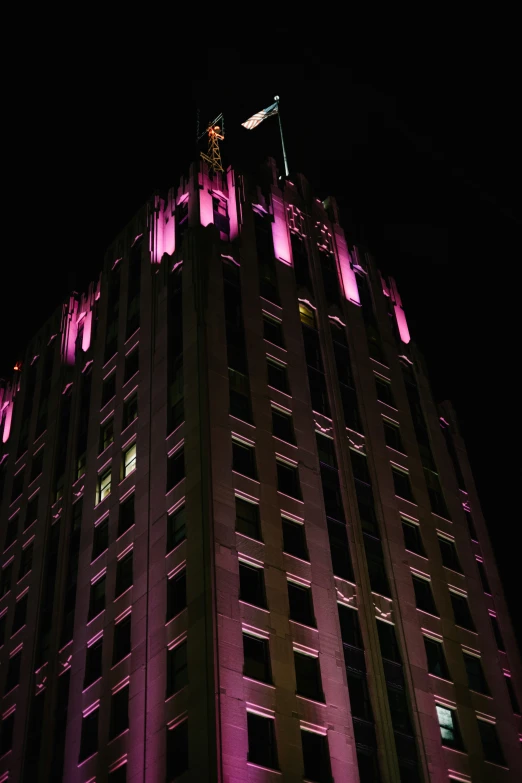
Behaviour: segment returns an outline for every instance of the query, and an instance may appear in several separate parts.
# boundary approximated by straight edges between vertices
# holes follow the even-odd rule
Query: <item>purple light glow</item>
[[[394,279],[390,277],[390,287],[391,297],[394,304],[394,311],[401,340],[407,345],[410,341],[410,335],[400,296]]]
[[[360,300],[355,273],[353,269],[344,233],[339,227],[335,226],[334,230],[337,247],[342,280],[345,296],[348,301],[360,306]]]
[[[273,193],[272,198],[274,220],[272,227],[272,231],[274,248],[274,252],[277,259],[288,265],[291,265],[291,255],[289,234],[286,219],[284,202],[282,198]]]
[[[229,196],[228,200],[229,230],[230,241],[233,241],[238,235],[238,216],[237,209],[236,190],[234,173],[231,168],[227,173],[227,183]]]

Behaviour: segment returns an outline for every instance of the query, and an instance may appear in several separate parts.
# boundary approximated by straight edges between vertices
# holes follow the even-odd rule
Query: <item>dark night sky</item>
[[[276,118],[249,133],[239,123],[271,103],[278,92],[291,171],[302,171],[313,183],[319,196],[336,195],[349,236],[366,242],[383,270],[397,278],[412,335],[427,357],[435,399],[452,399],[460,420],[514,620],[519,589],[519,562],[510,531],[521,522],[512,487],[520,484],[520,464],[510,453],[518,421],[513,374],[517,355],[515,314],[519,306],[515,280],[522,223],[520,137],[516,51],[503,30],[464,24],[458,34],[435,30],[424,20],[408,20],[418,32],[388,35],[383,22],[378,40],[372,27],[363,38],[352,28],[332,38],[328,32],[270,28],[259,42],[206,50],[203,43],[188,44],[148,60],[137,44],[125,56],[112,45],[89,46],[89,52],[45,53],[28,84],[18,74],[6,89],[9,143],[4,148],[8,203],[5,223],[2,277],[0,376],[8,377],[27,340],[72,288],[82,289],[100,268],[105,247],[154,189],[171,186],[195,154],[196,106],[201,108],[202,122],[224,111],[227,136],[222,148],[224,160],[251,168],[269,154],[281,159]]]

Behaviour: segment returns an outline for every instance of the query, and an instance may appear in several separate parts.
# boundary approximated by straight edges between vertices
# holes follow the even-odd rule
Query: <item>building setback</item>
[[[371,258],[346,240],[333,198],[321,203],[300,174],[283,183],[270,162],[257,184],[232,170],[212,176],[201,162],[164,197],[153,196],[109,248],[100,278],[84,295],[74,294],[36,334],[11,382],[0,388],[0,695],[0,781],[88,783],[331,781],[339,782],[520,781],[521,669],[513,633],[466,452],[450,404],[436,406],[393,279],[383,279]]]

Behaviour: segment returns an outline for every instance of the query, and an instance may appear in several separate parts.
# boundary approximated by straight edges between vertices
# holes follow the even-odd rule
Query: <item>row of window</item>
[[[112,483],[112,464],[100,471],[97,479],[96,496],[96,506],[110,495]],[[136,468],[136,442],[134,442],[124,450],[122,457],[120,475],[121,481],[132,473]]]
[[[446,747],[465,752],[465,749],[460,730],[456,707],[436,703],[436,710],[442,743]],[[502,766],[506,765],[505,759],[496,728],[495,722],[480,718],[477,718],[478,727],[484,758],[488,762]]]

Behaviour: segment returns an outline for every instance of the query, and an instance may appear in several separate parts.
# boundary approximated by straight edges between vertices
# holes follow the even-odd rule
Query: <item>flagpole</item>
[[[285,172],[285,176],[288,177],[289,175],[289,171],[284,141],[279,103],[280,98],[277,94],[273,99],[277,101],[278,109],[278,115],[280,132],[282,148],[284,162]]]

